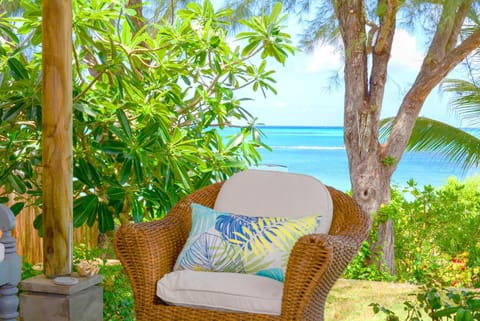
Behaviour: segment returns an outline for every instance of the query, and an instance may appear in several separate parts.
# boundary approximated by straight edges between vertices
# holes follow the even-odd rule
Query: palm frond
[[[441,156],[448,161],[459,167],[464,171],[473,168],[478,167],[480,163],[480,138],[477,137],[463,130],[444,123],[439,121],[423,117],[419,117],[414,126],[411,137],[407,146],[407,150],[412,151],[425,151],[432,152]],[[393,124],[393,118],[388,118],[381,121],[380,136],[382,140],[387,137]]]
[[[465,121],[470,125],[480,125],[480,89],[478,85],[473,82],[459,79],[450,79],[443,82],[442,88],[447,92],[451,92],[456,93],[456,97],[452,101],[452,109],[459,115],[461,119]]]

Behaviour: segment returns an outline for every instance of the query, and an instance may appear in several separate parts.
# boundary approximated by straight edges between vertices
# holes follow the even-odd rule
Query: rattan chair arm
[[[341,235],[348,236],[356,240],[359,244],[367,238],[372,222],[371,217],[362,210],[355,200],[354,200],[348,195],[329,186],[328,188],[332,198],[334,210],[334,215],[331,227],[328,235]]]
[[[140,311],[158,301],[156,294],[156,283],[165,274],[171,272],[178,256],[188,236],[191,226],[191,203],[196,203],[212,207],[222,183],[217,183],[198,190],[185,197],[174,206],[166,217],[157,221],[126,225],[121,227],[115,236],[114,247],[117,256],[121,262],[129,279],[134,293],[136,310]]]
[[[290,256],[287,268],[282,303],[282,320],[315,320],[323,313],[326,297],[334,283],[357,252],[359,245],[355,240],[346,235],[337,235],[313,234],[302,237],[296,244]]]
[[[286,272],[282,302],[282,320],[304,320],[302,316],[296,315],[303,312],[313,292],[314,288],[318,283],[321,277],[325,272],[327,267],[331,260],[331,253],[332,249],[327,240],[328,235],[320,234],[312,234],[300,238],[295,245],[290,255]]]
[[[155,300],[156,285],[157,281],[165,274],[170,272],[189,232],[185,231],[183,222],[180,221],[177,216],[169,216],[161,220],[151,222],[135,224],[130,224],[121,227],[115,236],[114,246],[117,256],[121,262],[130,281],[134,293],[136,309],[140,309],[145,304],[150,304]]]

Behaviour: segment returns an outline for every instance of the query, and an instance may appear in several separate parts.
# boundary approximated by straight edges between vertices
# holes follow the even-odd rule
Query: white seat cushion
[[[1,263],[4,259],[5,253],[5,249],[4,244],[0,243],[0,261]]]
[[[247,170],[238,173],[229,178],[223,185],[217,197],[214,209],[218,211],[249,216],[286,217],[300,217],[314,215],[319,215],[323,218],[316,232],[328,234],[333,216],[333,206],[331,197],[325,185],[315,178],[307,175],[276,171],[256,170]]]
[[[157,282],[157,296],[169,304],[190,307],[203,308],[219,310],[232,311],[267,314],[274,315],[280,315],[283,290],[283,283],[269,278],[254,275],[234,273],[218,272],[200,272],[187,270],[183,270],[166,274],[162,279]]]

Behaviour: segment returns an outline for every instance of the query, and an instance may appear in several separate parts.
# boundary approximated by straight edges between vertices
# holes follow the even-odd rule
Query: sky
[[[262,123],[273,126],[289,125],[294,126],[343,126],[343,98],[344,94],[343,77],[343,63],[341,51],[329,45],[318,45],[312,53],[299,52],[288,58],[284,66],[277,63],[271,64],[271,69],[275,70],[277,96],[269,91],[265,99],[261,93],[254,93],[250,91],[243,93],[255,100],[243,104],[248,111],[258,118],[257,123]],[[403,97],[415,79],[426,51],[421,42],[410,33],[403,29],[397,29],[394,40],[391,59],[389,65],[385,97],[381,117],[395,116]],[[448,93],[443,93],[437,87],[430,94],[423,107],[420,115],[438,120],[456,126],[461,126],[460,121],[448,107],[451,97]],[[294,39],[295,46],[299,27],[290,21],[286,30]],[[337,86],[331,79],[336,74],[340,76],[337,82],[341,86]]]

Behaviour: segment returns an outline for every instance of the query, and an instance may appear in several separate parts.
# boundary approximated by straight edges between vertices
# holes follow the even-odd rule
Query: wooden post
[[[43,0],[42,34],[43,102],[42,108],[43,154],[43,223],[44,241],[43,245],[44,259],[44,273],[49,278],[71,274],[72,258],[72,232],[73,228],[72,217],[73,206],[72,191],[72,166],[72,70],[71,66],[72,56],[72,9],[71,0]]]

